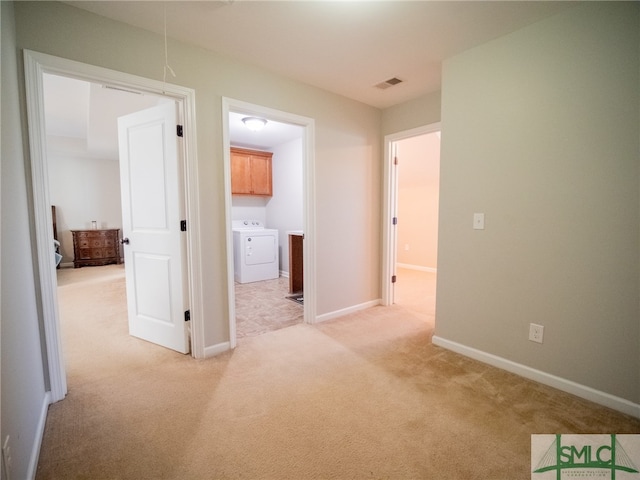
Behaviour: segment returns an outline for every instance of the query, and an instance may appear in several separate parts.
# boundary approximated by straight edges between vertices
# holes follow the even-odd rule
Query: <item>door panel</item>
[[[231,159],[231,178],[232,194],[251,194],[252,191],[251,180],[250,155],[238,152],[231,151],[230,157]]]
[[[142,253],[133,254],[133,264],[135,283],[134,287],[136,308],[136,316],[167,323],[171,323],[170,310],[171,312],[171,285],[167,280],[170,274],[169,268],[170,264],[170,258],[157,255],[150,255]]]
[[[165,182],[165,173],[171,166],[165,163],[171,160],[164,153],[164,124],[158,123],[133,127],[128,130],[130,146],[129,148],[130,158],[135,159],[129,166],[130,198],[131,227],[138,230],[149,228],[167,230],[167,224],[167,194]]]
[[[253,155],[251,158],[251,175],[252,193],[256,195],[263,195],[272,196],[272,175],[271,164],[272,162],[271,157]]]

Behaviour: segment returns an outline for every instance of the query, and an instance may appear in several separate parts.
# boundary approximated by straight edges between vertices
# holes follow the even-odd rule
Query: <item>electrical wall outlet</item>
[[[3,443],[2,448],[2,454],[3,478],[6,480],[11,480],[12,464],[12,457],[10,441],[10,437],[8,434]]]
[[[404,246],[404,250],[407,251],[409,251],[410,247],[409,249],[409,244],[405,244]]]
[[[544,326],[532,323],[530,325],[529,336],[529,340],[535,342],[539,343],[543,343],[543,340]]]

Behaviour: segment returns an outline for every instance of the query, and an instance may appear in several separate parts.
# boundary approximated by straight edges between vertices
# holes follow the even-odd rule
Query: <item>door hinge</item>
[[[391,278],[391,283],[396,283],[397,277],[398,276],[394,275]]]
[[[191,321],[190,320],[190,310],[188,310],[184,312],[184,316],[185,322]]]
[[[187,224],[186,220],[181,220],[180,223],[180,231],[185,232],[187,231]]]
[[[399,161],[398,163],[398,157],[396,156],[394,156],[394,165],[398,165]]]
[[[177,136],[179,137],[183,137],[183,126],[181,125],[177,125]]]
[[[392,223],[393,225],[397,225],[398,221],[398,218],[397,217],[393,217],[392,219]]]

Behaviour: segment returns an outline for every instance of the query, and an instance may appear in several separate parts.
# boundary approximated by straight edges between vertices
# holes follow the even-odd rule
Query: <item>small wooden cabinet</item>
[[[74,254],[74,268],[78,268],[84,266],[100,266],[110,264],[120,264],[119,229],[96,229],[94,230],[71,230],[73,236]]]
[[[231,159],[231,176],[232,194],[238,195],[272,196],[272,153],[268,152],[244,149],[231,147],[230,155]]]
[[[303,243],[304,235],[300,234],[289,234],[289,289],[290,293],[302,293],[304,290],[303,275]]]

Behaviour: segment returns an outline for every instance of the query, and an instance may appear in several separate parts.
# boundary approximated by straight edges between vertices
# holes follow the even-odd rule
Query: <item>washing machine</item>
[[[278,230],[265,228],[261,221],[253,220],[239,220],[232,223],[234,254],[234,280],[239,283],[247,283],[279,278]]]

